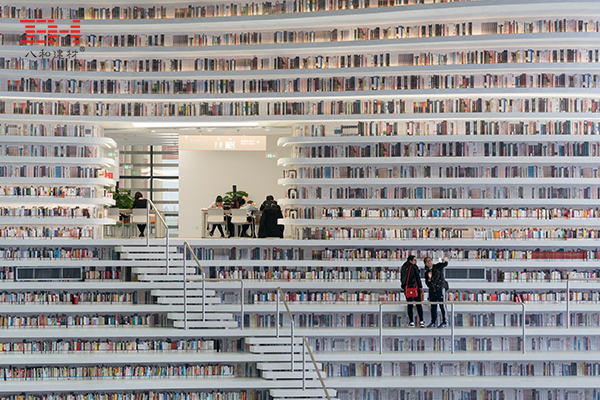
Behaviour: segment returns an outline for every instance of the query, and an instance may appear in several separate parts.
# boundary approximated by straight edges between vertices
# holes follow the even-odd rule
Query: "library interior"
[[[0,12],[0,400],[600,400],[600,0],[182,0],[96,1],[54,0],[6,0]]]

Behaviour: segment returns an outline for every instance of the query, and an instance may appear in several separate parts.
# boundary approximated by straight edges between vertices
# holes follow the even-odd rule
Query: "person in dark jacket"
[[[143,209],[147,208],[147,200],[143,198],[143,197],[142,193],[138,191],[139,192],[136,192],[134,197],[133,208],[143,208]],[[146,228],[146,224],[137,224],[138,229],[140,233],[138,237],[144,237],[144,233]]]
[[[283,238],[283,225],[278,225],[277,220],[283,218],[283,215],[280,207],[274,199],[273,195],[268,195],[259,210],[262,211],[262,215],[260,219],[258,238],[275,237]]]
[[[421,302],[423,290],[421,280],[419,267],[417,265],[416,256],[410,255],[405,263],[401,266],[401,286],[406,295],[407,288],[417,288],[418,292],[418,297],[406,298],[407,302]],[[407,309],[409,320],[409,326],[414,327],[415,325],[413,311],[413,304],[408,304]],[[419,319],[419,326],[424,328],[423,311],[422,304],[417,304],[416,306]]]
[[[429,289],[429,301],[434,302],[440,302],[444,301],[444,293],[443,291],[448,289],[448,284],[444,276],[444,269],[448,264],[448,258],[444,257],[443,261],[434,265],[431,257],[427,257],[424,259],[425,271],[425,281]],[[447,324],[445,308],[443,304],[439,305],[442,317],[442,322],[438,327],[437,322],[437,304],[431,304],[431,323],[426,327],[431,328],[437,327],[442,328],[448,327]]]

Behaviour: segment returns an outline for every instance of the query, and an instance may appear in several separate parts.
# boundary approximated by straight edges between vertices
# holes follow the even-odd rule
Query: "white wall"
[[[277,165],[277,159],[284,155],[284,148],[277,148],[277,140],[283,136],[291,136],[289,132],[278,129],[277,134],[256,129],[239,130],[214,129],[209,135],[217,135],[243,134],[252,135],[267,135],[267,151],[202,151],[180,150],[179,157],[180,176],[179,181],[179,237],[200,237],[202,231],[201,214],[200,210],[207,207],[214,201],[216,196],[232,190],[232,185],[237,185],[237,189],[247,191],[250,199],[255,201],[259,207],[269,193],[277,199],[284,197],[285,189],[277,185],[277,180],[283,177],[283,167]],[[266,158],[267,154],[277,154],[275,158]]]

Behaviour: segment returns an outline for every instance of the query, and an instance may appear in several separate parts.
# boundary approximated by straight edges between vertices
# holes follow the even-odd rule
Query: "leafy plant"
[[[229,191],[225,193],[225,196],[223,196],[223,202],[231,204],[232,206],[238,204],[240,199],[244,196],[248,197],[248,193],[246,191],[238,190],[235,193],[235,195],[233,191]]]
[[[134,200],[131,194],[130,190],[120,188],[118,191],[108,190],[111,193],[113,193],[113,198],[115,201],[115,205],[111,206],[112,208],[127,209],[132,209]]]

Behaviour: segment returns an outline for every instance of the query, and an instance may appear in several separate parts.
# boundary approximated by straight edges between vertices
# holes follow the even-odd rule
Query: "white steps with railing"
[[[306,400],[310,399],[321,400],[326,398],[325,394],[316,369],[309,356],[308,352],[302,345],[302,338],[298,337],[294,339],[293,351],[295,355],[293,361],[287,362],[257,363],[257,369],[261,371],[261,378],[269,380],[275,381],[297,382],[299,389],[271,389],[269,395],[280,400],[290,399],[301,400]],[[291,337],[268,338],[264,337],[251,337],[245,339],[248,351],[255,354],[279,354],[291,357],[292,345],[292,341]],[[323,379],[325,379],[326,374],[322,369],[323,367],[321,363],[317,363],[316,368],[318,368]],[[302,350],[306,350],[305,363],[302,363]],[[336,392],[330,389],[329,396],[335,396]],[[294,369],[290,370],[293,364]]]
[[[197,329],[206,328],[220,329],[231,328],[238,328],[239,326],[237,321],[222,320],[212,321],[208,321],[188,320],[187,325],[188,328],[199,328]],[[185,322],[182,317],[182,319],[173,321],[173,326],[177,328],[185,328]]]

